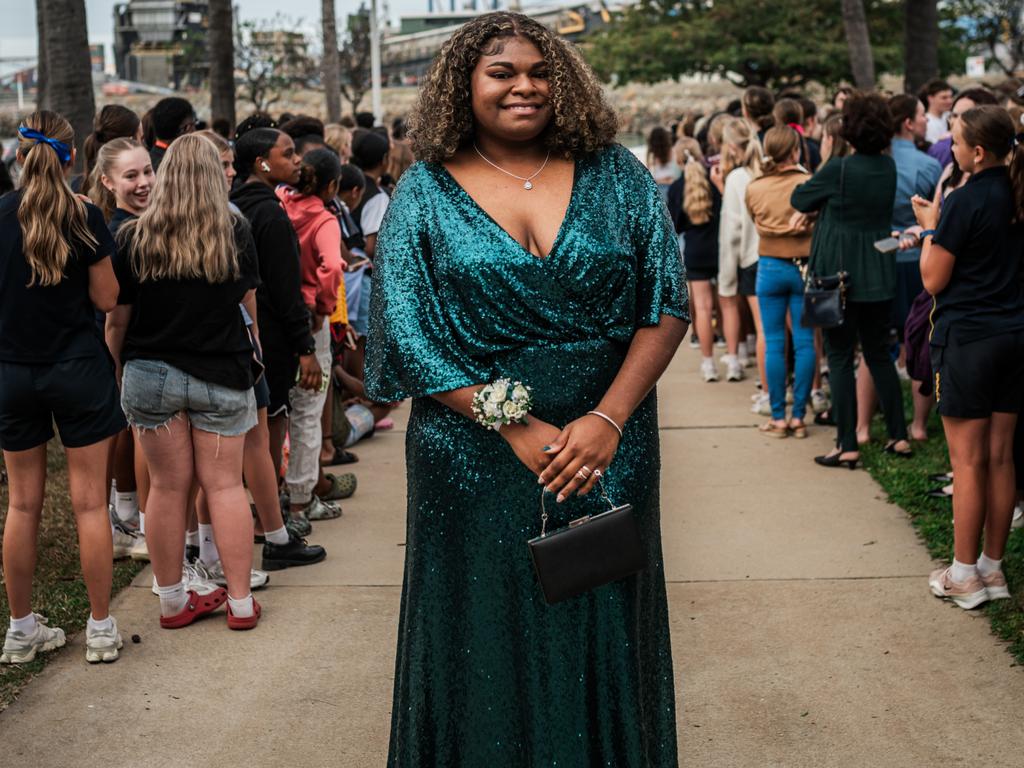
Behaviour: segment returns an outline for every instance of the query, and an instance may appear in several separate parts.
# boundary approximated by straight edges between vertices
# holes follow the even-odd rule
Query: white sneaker
[[[117,629],[116,619],[111,617],[111,628],[106,630],[93,630],[86,626],[86,660],[90,663],[111,663],[118,659],[120,650],[123,646],[123,640]]]
[[[184,562],[182,572],[182,579],[184,586],[186,592],[193,591],[200,595],[207,595],[219,589],[218,585],[207,579],[204,572],[199,571],[193,563]],[[152,586],[152,590],[153,594],[159,596],[157,581],[154,574]]]
[[[732,382],[738,382],[744,379],[743,367],[737,356],[725,355],[723,360],[727,368],[727,381]]]
[[[21,664],[33,661],[37,652],[45,652],[64,646],[66,642],[65,632],[60,628],[47,626],[48,619],[39,614],[34,614],[37,622],[34,632],[27,635],[8,628],[0,659],[0,664]]]
[[[811,403],[812,409],[815,414],[819,414],[829,410],[830,404],[828,397],[822,389],[816,389],[811,391]]]
[[[113,558],[114,560],[130,557],[136,543],[136,534],[133,533],[123,528],[119,525],[115,525],[112,530],[113,548]]]
[[[208,566],[200,560],[197,560],[194,567],[197,572],[206,580],[221,587],[227,588],[227,581],[223,569],[222,563],[219,559],[213,564]],[[264,571],[256,569],[251,569],[250,580],[250,589],[253,591],[263,588],[269,583],[270,578],[268,573]]]
[[[751,407],[751,412],[757,414],[767,416],[771,416],[771,407],[770,396],[767,394],[758,394]]]
[[[135,561],[146,562],[150,562],[150,557],[144,533],[138,533],[130,552],[131,559]]]
[[[1018,529],[1024,527],[1024,510],[1019,503],[1014,507],[1011,525],[1011,529]]]
[[[719,379],[719,375],[715,363],[711,358],[706,360],[702,361],[700,372],[705,382],[717,382]]]

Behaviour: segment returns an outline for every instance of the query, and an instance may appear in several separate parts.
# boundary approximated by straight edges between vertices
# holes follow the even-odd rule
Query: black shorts
[[[121,407],[112,360],[105,354],[97,354],[91,357],[68,360],[44,365],[30,365],[0,361],[0,447],[8,451],[22,451],[44,444],[54,436],[53,426],[55,422],[64,446],[73,448],[89,446],[116,434],[127,427],[127,423]]]
[[[739,295],[747,297],[756,296],[756,287],[758,263],[756,262],[748,267],[739,267],[738,272],[737,291]]]
[[[710,268],[692,267],[686,266],[686,279],[691,282],[696,282],[709,281],[717,278],[717,267]]]
[[[966,343],[958,343],[951,336],[946,346],[931,346],[931,359],[938,414],[958,418],[986,418],[995,413],[1019,413],[1024,399],[1024,330],[989,337]]]

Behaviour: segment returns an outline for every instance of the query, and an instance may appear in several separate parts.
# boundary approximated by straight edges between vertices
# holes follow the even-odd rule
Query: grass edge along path
[[[939,484],[927,480],[930,474],[944,473],[950,469],[946,442],[939,417],[933,414],[928,429],[929,439],[924,443],[913,442],[914,457],[902,458],[885,453],[882,448],[886,439],[884,424],[879,417],[872,423],[872,444],[862,447],[861,455],[865,468],[887,494],[889,501],[903,509],[933,558],[950,564],[953,554],[953,524],[951,499],[929,499],[924,493]],[[1024,529],[1011,531],[1003,566],[1012,599],[995,601],[981,608],[990,620],[993,633],[1007,644],[1007,648],[1018,664],[1024,665]],[[930,594],[926,582],[921,582],[921,599],[936,599]],[[905,385],[904,394],[910,423],[910,389]]]
[[[80,567],[76,525],[70,503],[64,449],[55,438],[48,445],[46,494],[38,538],[38,553],[32,600],[32,610],[48,617],[51,626],[60,626],[70,639],[84,628],[90,613],[89,603]],[[16,699],[19,692],[59,654],[71,652],[81,654],[81,647],[65,648],[37,655],[32,663],[21,665],[0,665],[0,714]],[[128,586],[146,564],[121,559],[114,564],[112,597]],[[3,575],[0,568],[0,645],[8,624],[9,611]],[[8,506],[8,487],[4,484],[0,489],[0,543],[2,539]],[[82,653],[81,664],[87,664]]]

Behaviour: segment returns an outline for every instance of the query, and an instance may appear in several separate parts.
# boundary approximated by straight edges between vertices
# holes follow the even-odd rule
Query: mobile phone
[[[874,248],[881,253],[886,254],[892,253],[898,250],[900,242],[899,238],[895,237],[889,237],[874,242]]]

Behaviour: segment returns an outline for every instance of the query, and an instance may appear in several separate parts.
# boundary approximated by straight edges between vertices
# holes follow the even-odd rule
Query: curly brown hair
[[[480,16],[459,28],[443,46],[431,66],[421,88],[416,106],[409,119],[409,135],[416,158],[439,163],[450,158],[472,139],[474,124],[471,100],[471,76],[481,56],[491,53],[492,44],[501,39],[519,37],[529,41],[537,47],[550,69],[550,99],[553,109],[553,118],[544,133],[544,143],[552,152],[569,158],[589,154],[608,146],[614,142],[618,126],[616,115],[606,100],[599,82],[576,49],[535,20],[519,13],[495,12]]]

